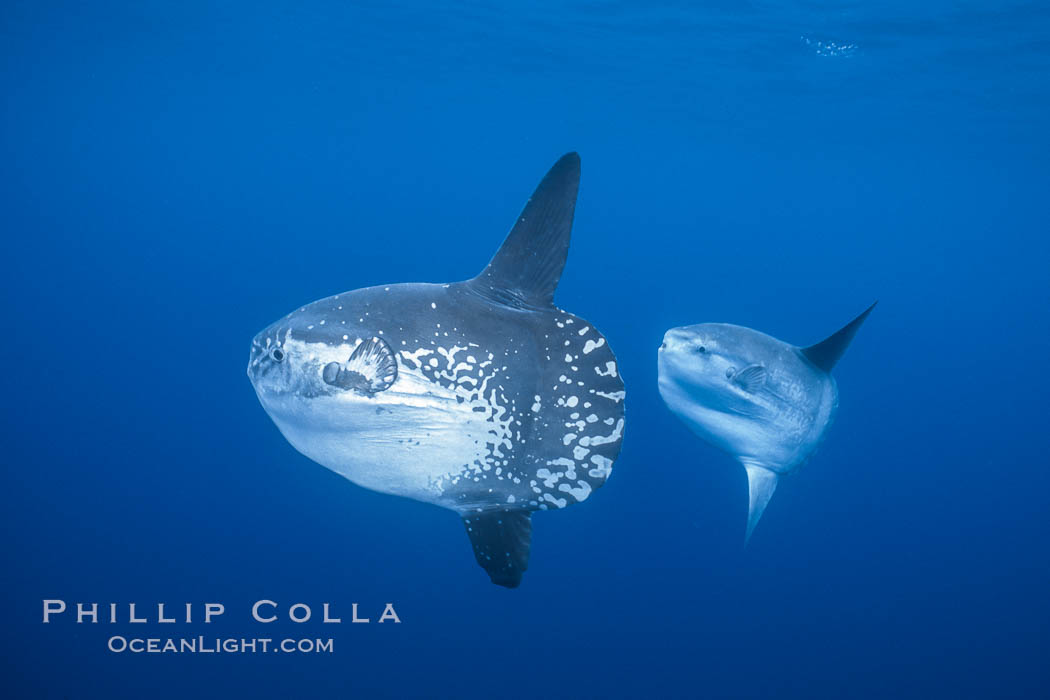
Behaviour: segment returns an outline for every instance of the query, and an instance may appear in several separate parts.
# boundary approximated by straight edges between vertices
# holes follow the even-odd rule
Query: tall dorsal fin
[[[857,317],[835,333],[824,340],[801,350],[804,356],[817,367],[827,372],[831,370],[843,354],[855,335],[857,331],[866,318],[875,307],[878,302],[876,301]]]
[[[554,292],[563,270],[569,246],[570,236],[580,177],[580,157],[573,151],[561,157],[544,177],[525,206],[507,237],[486,268],[469,283],[480,293],[507,305],[522,308],[544,308],[552,305]]]

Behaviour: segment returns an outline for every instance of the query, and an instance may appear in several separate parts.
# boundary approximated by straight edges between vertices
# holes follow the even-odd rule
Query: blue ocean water
[[[1050,9],[1037,2],[589,2],[46,3],[7,1],[0,10],[4,340],[1,344],[4,434],[2,679],[5,697],[1028,697],[1047,692],[1050,474],[1046,456],[1050,151]],[[570,149],[582,154],[583,176],[570,256],[555,302],[598,325],[615,350],[627,388],[626,443],[608,484],[581,506],[535,516],[532,561],[519,590],[491,586],[453,513],[361,489],[299,455],[270,423],[244,374],[251,336],[303,302],[381,282],[465,280],[483,268],[546,168]],[[823,339],[877,299],[880,303],[835,371],[842,397],[837,421],[815,459],[780,487],[746,550],[742,546],[747,500],[744,470],[690,434],[665,408],[656,389],[656,349],[666,328],[711,320],[747,325],[800,345]],[[110,636],[333,637],[332,654],[132,654],[107,651]],[[42,625],[42,600],[150,605],[223,602],[227,612],[213,624],[76,624],[70,613]],[[248,612],[257,599],[280,602],[281,621],[260,626]],[[316,619],[297,625],[283,617],[292,603],[310,604]],[[375,624],[386,602],[394,602],[401,624]],[[317,623],[325,601],[344,624]],[[349,624],[353,602],[373,623]]]

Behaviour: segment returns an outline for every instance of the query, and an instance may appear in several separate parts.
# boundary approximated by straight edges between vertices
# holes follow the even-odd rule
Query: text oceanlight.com
[[[194,638],[165,639],[157,638],[128,638],[117,635],[109,638],[107,646],[110,652],[153,653],[259,653],[272,652],[295,653],[332,653],[334,649],[333,639],[290,639],[276,640],[269,638],[206,638],[202,636]]]

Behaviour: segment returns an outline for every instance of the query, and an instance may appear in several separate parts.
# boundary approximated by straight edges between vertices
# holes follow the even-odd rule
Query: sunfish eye
[[[274,347],[270,353],[271,358],[276,362],[282,362],[285,357],[285,352],[279,347]]]
[[[702,345],[698,345],[700,346],[697,346],[696,351],[699,353],[705,353],[706,351],[706,347]]]

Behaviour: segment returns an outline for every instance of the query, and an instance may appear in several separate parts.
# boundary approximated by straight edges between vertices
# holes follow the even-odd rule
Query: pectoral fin
[[[732,382],[744,390],[753,393],[763,386],[767,377],[767,371],[763,366],[756,364],[744,368],[733,376]]]
[[[397,363],[393,352],[387,343],[382,338],[374,337],[358,344],[345,363],[331,362],[324,366],[322,373],[322,379],[326,384],[370,396],[389,388],[398,377]]]
[[[531,543],[531,515],[528,511],[518,510],[513,511],[499,510],[464,516],[463,521],[472,545],[477,562],[489,575],[493,584],[515,589],[520,584],[522,576],[528,565]]]
[[[749,539],[754,529],[761,517],[776,488],[778,476],[775,472],[753,464],[745,464],[749,486],[749,508],[745,544]]]

